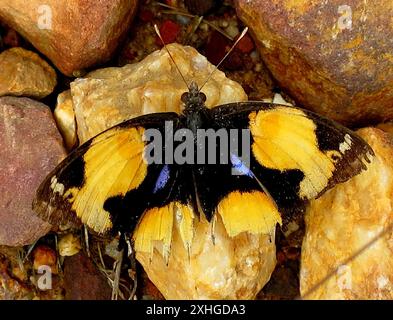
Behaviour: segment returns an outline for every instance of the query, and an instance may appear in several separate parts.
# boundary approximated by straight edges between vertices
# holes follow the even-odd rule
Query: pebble
[[[0,96],[8,95],[33,97],[38,99],[43,98],[52,93],[57,83],[57,78],[55,70],[37,54],[31,51],[19,47],[15,47],[4,51],[0,54]]]

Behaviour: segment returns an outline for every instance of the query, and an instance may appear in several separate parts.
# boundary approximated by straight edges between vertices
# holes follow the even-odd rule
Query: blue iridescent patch
[[[250,169],[243,163],[239,157],[233,154],[231,154],[230,161],[231,159],[232,166],[234,169],[238,171],[241,175],[245,175],[249,177],[253,178],[254,176]]]
[[[168,181],[170,176],[170,173],[169,166],[165,164],[161,171],[157,180],[154,188],[153,193],[157,193],[160,190],[164,188]]]

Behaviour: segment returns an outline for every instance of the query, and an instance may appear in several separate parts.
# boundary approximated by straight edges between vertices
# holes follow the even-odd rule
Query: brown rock
[[[195,231],[195,237],[192,243],[190,254],[186,249],[179,233],[178,228],[174,228],[170,254],[168,262],[163,258],[162,247],[158,242],[153,254],[142,252],[137,252],[136,256],[146,272],[149,278],[160,291],[166,299],[253,299],[262,288],[269,280],[276,263],[275,241],[270,241],[269,235],[261,234],[253,234],[244,232],[234,237],[229,237],[220,217],[218,218],[214,230],[214,243],[212,239],[212,226],[205,221],[196,222]],[[274,229],[270,238],[274,239]]]
[[[50,225],[38,218],[32,210],[32,202],[36,190],[43,179],[62,159],[65,155],[61,137],[54,122],[52,114],[49,108],[43,104],[27,98],[3,97],[0,100],[0,149],[2,153],[0,160],[0,244],[12,246],[29,244],[45,234],[50,230]]]
[[[56,73],[52,67],[35,53],[19,47],[6,50],[0,54],[0,96],[5,95],[26,96],[38,98],[42,98],[50,94],[56,85]]]
[[[64,284],[66,293],[64,297],[68,300],[111,300],[111,289],[108,284],[107,280],[90,259],[84,253],[79,253],[70,257],[66,257],[64,261]]]
[[[253,1],[243,0],[235,0],[238,15],[251,29],[265,63],[281,86],[301,105],[346,124],[356,124],[373,121],[381,121],[393,118],[393,27],[392,23],[393,1],[387,0],[366,2],[361,0],[304,1],[277,0],[273,1],[257,0]]]
[[[45,2],[39,1],[9,0],[0,0],[0,18],[19,32],[52,61],[57,66],[59,70],[67,75],[72,75],[74,72],[109,59],[127,30],[129,26],[137,4],[137,0],[104,0],[99,2],[91,0],[77,0],[65,1],[49,0]]]
[[[302,248],[300,280],[301,292],[304,299],[393,299],[393,166],[392,162],[393,154],[393,140],[390,135],[380,130],[372,128],[359,130],[359,134],[374,148],[376,156],[367,170],[345,183],[338,185],[316,200],[312,201],[306,215],[306,232]]]
[[[112,126],[128,119],[144,114],[169,111],[180,112],[182,107],[181,96],[188,89],[164,48],[151,54],[142,61],[119,68],[106,68],[97,70],[71,83],[71,95],[77,123],[79,141],[82,143],[99,133]],[[214,67],[208,61],[193,48],[172,43],[168,48],[181,70],[187,82],[196,81],[199,86],[203,84]],[[231,102],[247,100],[247,96],[239,84],[225,77],[224,73],[217,70],[202,90],[207,96],[206,105],[210,107]],[[60,127],[72,128],[69,125],[70,113],[63,115],[58,111],[57,121]],[[64,103],[58,104],[58,108],[65,109],[66,99],[63,99]],[[72,137],[72,130],[67,129],[65,135]]]

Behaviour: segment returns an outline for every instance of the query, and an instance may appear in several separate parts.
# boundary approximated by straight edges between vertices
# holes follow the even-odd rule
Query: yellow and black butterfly
[[[100,234],[121,232],[133,238],[136,251],[152,252],[154,241],[162,241],[165,252],[169,254],[173,228],[176,223],[185,246],[189,248],[192,244],[195,219],[205,218],[209,221],[220,215],[229,235],[234,236],[242,232],[266,233],[283,220],[293,208],[321,195],[325,191],[338,183],[346,181],[363,170],[374,154],[372,149],[355,133],[336,123],[309,111],[298,108],[260,102],[245,102],[228,104],[209,109],[204,104],[206,98],[194,82],[183,96],[184,110],[183,114],[169,113],[160,113],[141,116],[124,122],[96,136],[76,149],[50,173],[38,189],[33,207],[39,216],[55,225],[84,224],[89,229]],[[241,129],[250,131],[250,160],[248,166],[238,158],[230,157],[228,163],[164,163],[147,163],[145,151],[149,143],[144,134],[150,129],[154,129],[165,137],[165,124],[168,120],[173,124],[174,130],[187,128],[194,132],[198,129]],[[234,167],[243,173],[232,175]],[[193,142],[196,150],[199,142],[194,138]],[[216,153],[221,150],[218,141]],[[162,153],[168,150],[161,146]]]

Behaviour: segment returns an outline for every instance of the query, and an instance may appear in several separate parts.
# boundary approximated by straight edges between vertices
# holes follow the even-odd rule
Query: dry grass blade
[[[124,250],[121,250],[121,254],[119,255],[119,259],[114,262],[113,269],[114,277],[112,291],[112,295],[111,299],[114,300],[118,300],[119,295],[123,295],[122,294],[119,289],[120,278],[121,274],[121,270],[123,259],[124,254]]]

